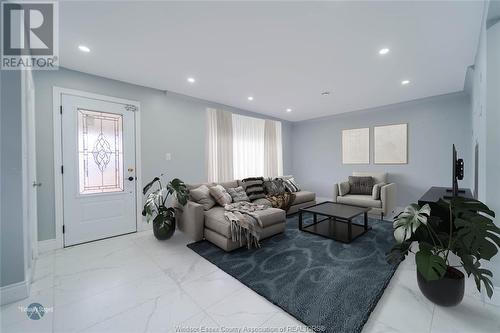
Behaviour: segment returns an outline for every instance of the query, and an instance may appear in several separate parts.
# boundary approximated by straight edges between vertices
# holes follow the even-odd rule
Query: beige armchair
[[[387,173],[354,172],[353,171],[353,176],[369,176],[373,177],[375,185],[372,195],[366,195],[343,193],[339,188],[340,184],[334,184],[333,191],[333,201],[336,202],[351,205],[371,208],[368,214],[380,214],[382,220],[386,214],[386,216],[394,211],[396,198],[396,183],[387,183]]]

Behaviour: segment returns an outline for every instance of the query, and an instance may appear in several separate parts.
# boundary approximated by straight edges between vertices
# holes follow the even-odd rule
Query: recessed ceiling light
[[[187,77],[187,81],[190,83],[195,83],[196,81],[193,77],[189,77],[188,79]]]
[[[405,85],[407,85],[411,82],[408,80],[404,80],[400,82],[402,83],[400,84]]]
[[[379,54],[382,55],[384,55],[390,52],[391,51],[387,48],[383,48],[379,50]]]
[[[79,45],[78,48],[80,51],[88,53],[89,51],[90,53],[90,50],[87,46],[81,45]]]
[[[291,108],[287,108],[286,111],[286,112],[290,113],[288,112],[292,112],[292,109]]]
[[[247,99],[250,101],[253,101],[254,98],[251,96],[250,95]]]
[[[329,91],[325,91],[320,94],[324,96],[330,95],[330,92]]]

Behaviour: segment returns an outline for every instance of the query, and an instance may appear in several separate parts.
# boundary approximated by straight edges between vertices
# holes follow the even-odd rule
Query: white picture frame
[[[370,164],[370,128],[357,128],[355,129],[348,129],[342,130],[342,164]]]
[[[408,126],[407,122],[402,124],[397,124],[378,126],[374,126],[374,164],[408,164]]]

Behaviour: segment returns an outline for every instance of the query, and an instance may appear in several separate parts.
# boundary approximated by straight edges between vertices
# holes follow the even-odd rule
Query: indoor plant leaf
[[[445,260],[441,256],[433,254],[429,248],[424,247],[420,244],[421,248],[415,255],[417,268],[420,273],[427,281],[437,280],[441,278],[445,275],[447,266]]]
[[[403,212],[396,217],[393,224],[394,230],[394,236],[397,242],[401,243],[404,241],[409,240],[416,231],[421,224],[427,224],[427,219],[430,212],[430,208],[428,204],[424,205],[421,209],[417,204],[411,204],[405,208]]]

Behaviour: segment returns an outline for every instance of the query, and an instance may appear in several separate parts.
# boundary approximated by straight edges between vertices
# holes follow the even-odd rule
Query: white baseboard
[[[29,282],[25,281],[20,282],[1,287],[0,290],[0,305],[8,304],[28,297],[29,295]]]
[[[41,254],[55,250],[61,247],[58,245],[57,239],[48,239],[50,240],[39,241],[38,244],[38,253]]]

